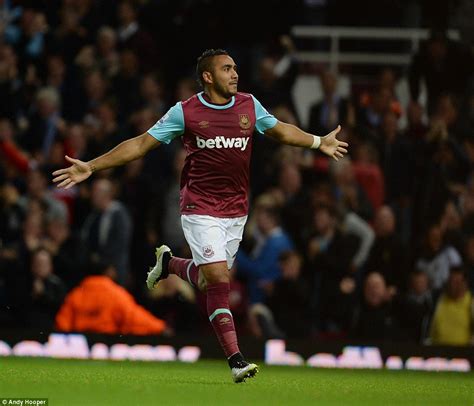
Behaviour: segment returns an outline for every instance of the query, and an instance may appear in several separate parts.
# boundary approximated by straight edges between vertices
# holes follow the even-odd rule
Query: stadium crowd
[[[217,2],[168,2],[61,0],[28,2],[0,1],[0,325],[9,327],[70,330],[71,300],[84,305],[106,289],[103,302],[124,301],[122,322],[128,326],[108,332],[154,333],[163,331],[163,319],[169,334],[211,332],[200,310],[204,297],[173,275],[151,292],[145,290],[146,271],[154,262],[154,247],[166,242],[178,256],[191,257],[181,229],[179,210],[179,175],[186,155],[179,139],[124,167],[95,174],[93,180],[64,191],[53,187],[50,172],[67,165],[64,155],[87,160],[103,153],[124,139],[146,132],[172,105],[199,91],[192,71],[195,60],[206,47],[226,46],[240,67],[240,91],[250,92],[281,121],[300,124],[291,90],[301,71],[317,72],[324,96],[310,108],[307,131],[322,135],[342,124],[342,138],[350,143],[349,157],[333,163],[317,152],[279,145],[255,133],[253,145],[251,211],[231,282],[231,308],[239,333],[265,337],[351,338],[365,340],[405,340],[457,345],[471,344],[474,331],[474,68],[472,50],[436,31],[418,52],[405,72],[387,66],[372,74],[363,85],[352,86],[348,98],[338,92],[338,77],[320,65],[300,64],[294,57],[294,43],[285,33],[293,19],[254,40],[260,21],[249,15],[248,30],[236,36],[225,24],[236,24],[234,15],[224,24],[217,17],[224,6]],[[409,80],[411,101],[405,105],[397,98],[396,83],[403,76]],[[132,309],[140,314],[140,327],[127,325]],[[421,80],[426,84],[427,100],[422,104],[419,97]],[[78,285],[92,293],[78,298]],[[190,42],[194,30],[202,33]]]

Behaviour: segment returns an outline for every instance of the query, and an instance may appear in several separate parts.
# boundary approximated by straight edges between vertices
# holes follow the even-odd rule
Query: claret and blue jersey
[[[252,95],[238,92],[226,105],[216,105],[207,101],[202,93],[198,93],[186,101],[177,103],[147,132],[159,141],[167,144],[177,137],[182,136],[187,155],[181,178],[180,206],[182,214],[197,214],[228,218],[245,216],[248,211],[249,172],[253,131],[263,133],[277,124],[276,118],[265,110],[258,100]]]

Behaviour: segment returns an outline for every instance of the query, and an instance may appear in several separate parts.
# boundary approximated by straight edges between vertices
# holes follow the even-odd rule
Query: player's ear
[[[206,84],[212,84],[213,82],[212,73],[208,71],[204,71],[202,74],[203,82]]]

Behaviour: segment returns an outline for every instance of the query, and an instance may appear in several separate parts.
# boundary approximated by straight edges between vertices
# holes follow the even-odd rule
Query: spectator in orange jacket
[[[127,291],[112,280],[111,275],[114,271],[112,266],[97,263],[94,267],[96,273],[85,278],[78,287],[74,288],[67,296],[56,317],[56,328],[61,331],[88,332],[95,333],[118,334],[146,335],[161,334],[166,328],[166,323],[153,315],[135,302],[134,298]]]

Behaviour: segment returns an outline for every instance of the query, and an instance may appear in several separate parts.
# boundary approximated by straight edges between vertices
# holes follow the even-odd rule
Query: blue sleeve
[[[180,101],[175,106],[171,107],[165,115],[161,119],[156,122],[156,124],[147,131],[149,134],[159,141],[163,143],[168,144],[175,138],[182,135],[184,132],[185,127],[184,120],[184,116],[182,106]]]
[[[256,123],[255,127],[259,133],[263,134],[267,130],[273,128],[277,124],[278,120],[266,110],[258,100],[252,95],[254,103],[256,119]]]

